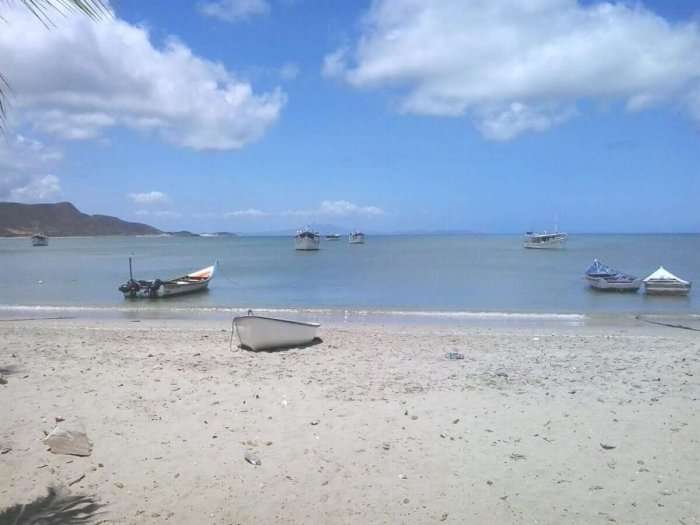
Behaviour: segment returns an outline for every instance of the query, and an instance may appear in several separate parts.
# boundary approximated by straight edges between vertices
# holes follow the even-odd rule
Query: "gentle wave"
[[[474,319],[552,320],[582,321],[586,319],[587,315],[576,313],[489,312],[453,311],[422,311],[409,310],[365,309],[357,310],[353,309],[307,308],[284,308],[264,307],[251,310],[258,312],[286,314],[306,314],[328,316],[359,316],[363,317],[380,316]],[[146,305],[132,306],[48,305],[0,305],[0,311],[69,312],[144,312],[165,313],[169,312],[178,313],[220,313],[245,314],[251,309],[242,307],[206,307],[150,306]]]

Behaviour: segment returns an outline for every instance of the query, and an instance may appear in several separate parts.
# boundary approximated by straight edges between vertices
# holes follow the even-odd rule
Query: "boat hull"
[[[317,338],[317,334],[320,324],[248,315],[234,318],[233,322],[235,330],[239,339],[241,346],[255,350],[266,350],[278,348],[292,347],[311,343]]]
[[[594,277],[586,276],[586,279],[591,287],[601,290],[618,291],[623,291],[636,292],[642,286],[642,279],[637,279],[629,281],[618,282],[606,280],[605,278],[599,277]]]
[[[44,246],[48,246],[48,238],[42,237],[38,238],[32,238],[32,246],[39,247]]]
[[[301,237],[297,236],[295,239],[295,249],[301,251],[315,251],[320,249],[320,237]]]
[[[689,294],[691,289],[692,283],[664,282],[653,281],[644,283],[645,289],[645,294],[650,295],[681,296],[685,296]]]
[[[364,244],[365,242],[365,237],[362,233],[358,235],[351,235],[349,238],[349,244]]]
[[[172,279],[168,281],[161,281],[159,285],[154,290],[151,286],[157,281],[139,281],[139,287],[135,288],[129,288],[122,291],[124,297],[128,299],[145,298],[152,299],[163,298],[205,291],[213,278],[217,267],[218,263],[214,265],[178,278]]]

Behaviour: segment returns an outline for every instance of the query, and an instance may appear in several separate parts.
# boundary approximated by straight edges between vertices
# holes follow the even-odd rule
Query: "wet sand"
[[[306,348],[270,353],[229,350],[229,322],[92,320],[13,321],[0,323],[0,368],[6,383],[0,387],[0,509],[42,496],[50,485],[62,485],[75,494],[94,494],[104,506],[102,523],[494,523],[700,523],[700,335],[696,332],[643,324],[596,327],[576,326],[559,329],[341,324],[321,327],[322,342]],[[88,458],[51,454],[40,439],[55,426],[55,417],[82,424],[94,448]],[[260,458],[259,467],[244,461],[246,453]],[[447,352],[462,352],[464,360],[446,359]]]

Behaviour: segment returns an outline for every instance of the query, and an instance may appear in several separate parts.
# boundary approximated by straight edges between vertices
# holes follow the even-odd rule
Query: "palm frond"
[[[77,11],[82,13],[94,20],[98,20],[107,17],[111,16],[111,11],[104,0],[20,0],[20,3],[26,7],[45,27],[50,28],[53,24],[51,14],[57,14],[64,15],[69,11]],[[10,84],[0,71],[0,133],[4,132],[7,118],[9,94],[11,90]],[[0,23],[6,23],[6,20],[0,16]]]
[[[0,511],[0,523],[14,524],[51,525],[84,524],[90,523],[98,514],[102,504],[98,503],[94,497],[82,495],[69,495],[54,487],[49,487],[47,496],[41,496],[27,504],[18,504]]]
[[[109,15],[110,11],[105,3],[101,0],[20,0],[23,5],[42,22],[45,26],[49,27],[53,24],[51,14],[59,14],[63,15],[67,12],[72,11],[79,11],[96,21]]]

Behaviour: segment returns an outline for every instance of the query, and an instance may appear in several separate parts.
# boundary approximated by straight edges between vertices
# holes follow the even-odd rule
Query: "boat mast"
[[[133,281],[133,277],[132,262],[132,257],[129,257],[129,265],[130,281]]]

